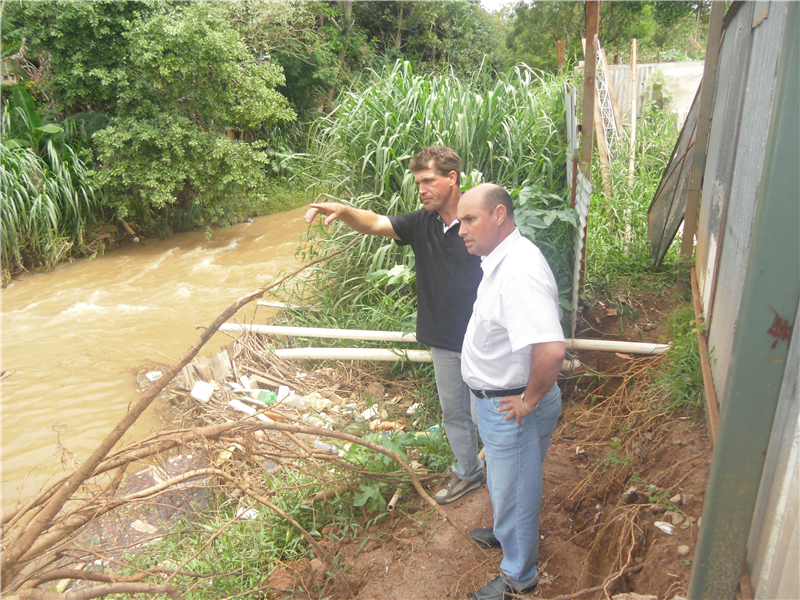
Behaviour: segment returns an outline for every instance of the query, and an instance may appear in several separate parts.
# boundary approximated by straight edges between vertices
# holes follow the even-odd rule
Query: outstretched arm
[[[318,214],[325,215],[324,225],[328,225],[338,219],[356,231],[362,233],[387,237],[398,240],[399,236],[395,232],[390,220],[387,216],[377,214],[371,211],[351,207],[338,203],[320,203],[311,205],[305,216],[306,222],[311,223]]]

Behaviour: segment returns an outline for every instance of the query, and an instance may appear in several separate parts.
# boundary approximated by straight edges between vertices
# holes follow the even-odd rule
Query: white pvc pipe
[[[280,358],[292,360],[365,360],[391,362],[402,360],[407,360],[411,362],[432,362],[430,351],[426,350],[412,350],[400,349],[396,350],[382,349],[336,348],[291,348],[287,349],[275,349],[274,354]]]
[[[220,331],[231,332],[245,332],[302,337],[338,339],[353,339],[369,341],[416,342],[415,333],[409,333],[365,330],[315,328],[284,326],[238,324],[227,323],[220,326]],[[569,338],[565,341],[569,350],[603,351],[650,355],[655,354],[662,354],[669,349],[669,344],[659,344],[608,340],[578,339]]]
[[[349,339],[371,341],[416,342],[416,334],[410,333],[405,335],[401,332],[394,332],[367,330],[337,329],[284,326],[260,325],[247,325],[226,323],[220,326],[220,331],[229,332],[238,332],[247,331],[253,333],[302,337],[341,339]]]
[[[407,360],[411,362],[432,362],[430,350],[400,350],[345,348],[292,348],[290,349],[275,349],[274,354],[280,358],[290,360],[350,360],[396,362],[402,360]],[[561,371],[573,371],[582,365],[578,360],[563,360]]]

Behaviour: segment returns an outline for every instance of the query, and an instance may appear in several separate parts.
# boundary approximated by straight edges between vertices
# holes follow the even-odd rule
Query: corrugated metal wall
[[[703,310],[706,314],[714,384],[721,406],[723,424],[726,417],[725,398],[732,398],[735,390],[725,390],[726,382],[737,374],[730,372],[734,347],[741,347],[742,340],[735,342],[737,330],[747,327],[747,323],[736,323],[741,311],[745,273],[751,252],[751,237],[755,215],[762,213],[757,203],[765,177],[765,158],[773,151],[772,163],[786,155],[786,148],[767,148],[767,142],[774,144],[774,130],[791,131],[788,156],[796,156],[800,128],[797,123],[800,29],[800,7],[793,2],[744,2],[732,9],[725,29],[717,67],[716,85],[698,220],[695,261]],[[782,314],[794,327],[781,386],[764,390],[775,398],[752,398],[752,410],[778,400],[748,539],[747,560],[756,599],[800,598],[800,406],[800,336],[795,315]],[[784,187],[779,199],[773,194],[771,202],[800,202],[800,186],[796,180],[800,164],[780,164],[783,174],[792,173],[795,183]],[[800,270],[799,251],[789,242],[785,253],[770,268]],[[779,106],[785,113],[771,114]],[[785,110],[787,101],[794,112]]]
[[[716,89],[697,232],[696,269],[702,297],[702,306],[707,316],[709,348],[712,352],[712,368],[717,396],[723,401],[732,345],[742,293],[744,267],[747,263],[756,196],[765,154],[765,143],[775,88],[777,62],[784,39],[786,3],[770,3],[768,18],[753,28],[756,3],[748,2],[742,6],[726,29],[719,58]]]
[[[754,515],[748,548],[751,565],[751,579],[756,598],[776,599],[781,598],[791,599],[800,598],[800,552],[798,545],[800,541],[800,452],[800,391],[798,380],[800,373],[800,328],[795,326],[770,443],[762,480],[761,491]]]

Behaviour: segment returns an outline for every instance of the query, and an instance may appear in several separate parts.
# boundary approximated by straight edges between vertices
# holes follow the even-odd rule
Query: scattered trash
[[[256,409],[246,405],[238,400],[234,399],[229,401],[229,406],[235,410],[242,412],[249,415],[254,415],[257,413]],[[275,421],[263,414],[259,414],[255,416],[260,420],[271,423]]]
[[[152,534],[157,533],[158,529],[154,526],[142,521],[137,519],[130,524],[131,528],[141,533]]]
[[[372,419],[377,416],[379,410],[376,404],[361,413],[361,418],[366,421]]]
[[[402,494],[402,488],[397,488],[394,493],[392,497],[387,505],[387,509],[389,512],[393,512]]]
[[[214,388],[211,384],[198,380],[194,385],[190,393],[192,397],[202,402],[208,402],[213,394]]]
[[[240,506],[236,512],[236,518],[253,520],[258,518],[259,512],[256,508],[252,508],[248,509],[244,506]]]
[[[146,377],[150,382],[154,382],[158,380],[162,375],[163,373],[160,371],[153,371],[146,373]]]
[[[682,545],[677,547],[677,553],[681,556],[687,556],[690,552],[690,548],[686,545]]]
[[[378,421],[374,421],[370,424],[370,428],[375,431],[388,431],[401,430],[405,428],[405,424],[401,422],[387,421],[382,422]]]
[[[413,403],[405,412],[409,415],[414,415],[416,412],[420,407],[420,403]]]
[[[674,534],[674,526],[669,523],[662,521],[654,521],[654,525],[666,533],[670,535]]]

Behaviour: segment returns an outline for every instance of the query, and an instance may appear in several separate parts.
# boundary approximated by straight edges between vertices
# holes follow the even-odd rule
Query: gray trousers
[[[445,432],[456,461],[452,468],[455,475],[463,480],[470,481],[482,475],[485,463],[477,457],[478,450],[476,418],[473,407],[469,387],[462,381],[461,370],[461,353],[431,347],[431,353],[434,367],[436,384],[442,411],[442,420]]]

